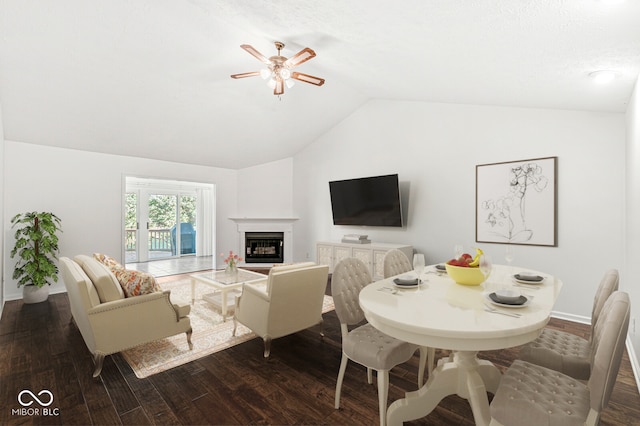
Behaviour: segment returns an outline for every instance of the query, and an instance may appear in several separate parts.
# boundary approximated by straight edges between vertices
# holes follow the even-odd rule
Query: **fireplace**
[[[245,232],[245,261],[248,263],[282,263],[284,260],[284,232]]]
[[[246,266],[264,267],[266,264],[289,263],[293,262],[293,223],[299,219],[295,218],[260,218],[243,217],[241,218],[229,218],[237,224],[239,252],[246,258],[241,265]],[[251,258],[247,253],[253,254],[253,250],[247,242],[246,234],[277,234],[282,237],[282,244],[280,247],[279,260],[266,260],[267,256],[264,252],[268,249],[263,249],[259,259]]]

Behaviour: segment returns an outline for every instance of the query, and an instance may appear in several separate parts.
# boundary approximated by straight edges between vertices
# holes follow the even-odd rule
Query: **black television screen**
[[[385,226],[402,227],[402,218],[398,174],[334,181],[329,182],[333,219],[334,225]]]

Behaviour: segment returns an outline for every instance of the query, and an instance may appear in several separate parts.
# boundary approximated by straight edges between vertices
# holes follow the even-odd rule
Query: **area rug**
[[[191,307],[191,311],[189,315],[193,331],[192,337],[193,349],[189,350],[185,333],[148,343],[122,352],[123,357],[131,367],[138,378],[144,378],[181,365],[247,341],[256,337],[254,333],[242,324],[238,324],[236,336],[232,336],[233,328],[232,314],[227,316],[227,320],[223,322],[219,309],[202,299],[203,294],[210,293],[213,289],[204,285],[196,285],[195,303]],[[186,278],[159,284],[163,290],[171,290],[171,302],[179,304],[191,304],[191,292],[190,279]],[[334,306],[332,296],[324,296],[323,313],[333,310]]]

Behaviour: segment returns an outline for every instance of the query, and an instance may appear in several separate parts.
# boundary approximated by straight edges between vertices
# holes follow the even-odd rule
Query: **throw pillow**
[[[93,257],[101,263],[110,268],[123,269],[123,266],[119,263],[113,258],[105,254],[99,253],[95,253],[94,252]]]
[[[140,295],[147,294],[162,290],[158,284],[154,276],[148,273],[134,270],[128,270],[123,268],[119,269],[112,269],[124,292],[127,297],[132,297]]]

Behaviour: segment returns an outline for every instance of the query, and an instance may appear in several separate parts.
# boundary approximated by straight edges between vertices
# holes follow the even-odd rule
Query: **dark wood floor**
[[[339,323],[334,311],[325,315],[324,340],[313,329],[275,340],[268,361],[262,357],[262,340],[256,339],[145,379],[138,379],[120,354],[106,357],[101,377],[95,380],[91,376],[93,367],[90,355],[77,328],[69,322],[71,317],[67,295],[50,295],[48,302],[24,306],[21,301],[7,302],[0,323],[0,424],[129,425],[163,424],[193,424],[370,425],[379,423],[376,385],[367,385],[365,368],[353,363],[349,364],[344,381],[340,411],[333,408],[335,384],[341,355]],[[640,425],[640,398],[626,352],[609,406],[602,416],[602,425]],[[409,424],[418,425],[473,425],[473,417],[467,402],[456,396],[449,396],[427,417]],[[22,390],[49,390],[54,397],[48,416],[21,415],[12,410],[20,408],[16,398]],[[389,401],[404,397],[404,392],[416,389],[417,357],[391,371]],[[483,353],[479,355],[505,369],[517,355],[518,348]],[[549,325],[585,336],[588,326],[553,319]]]

